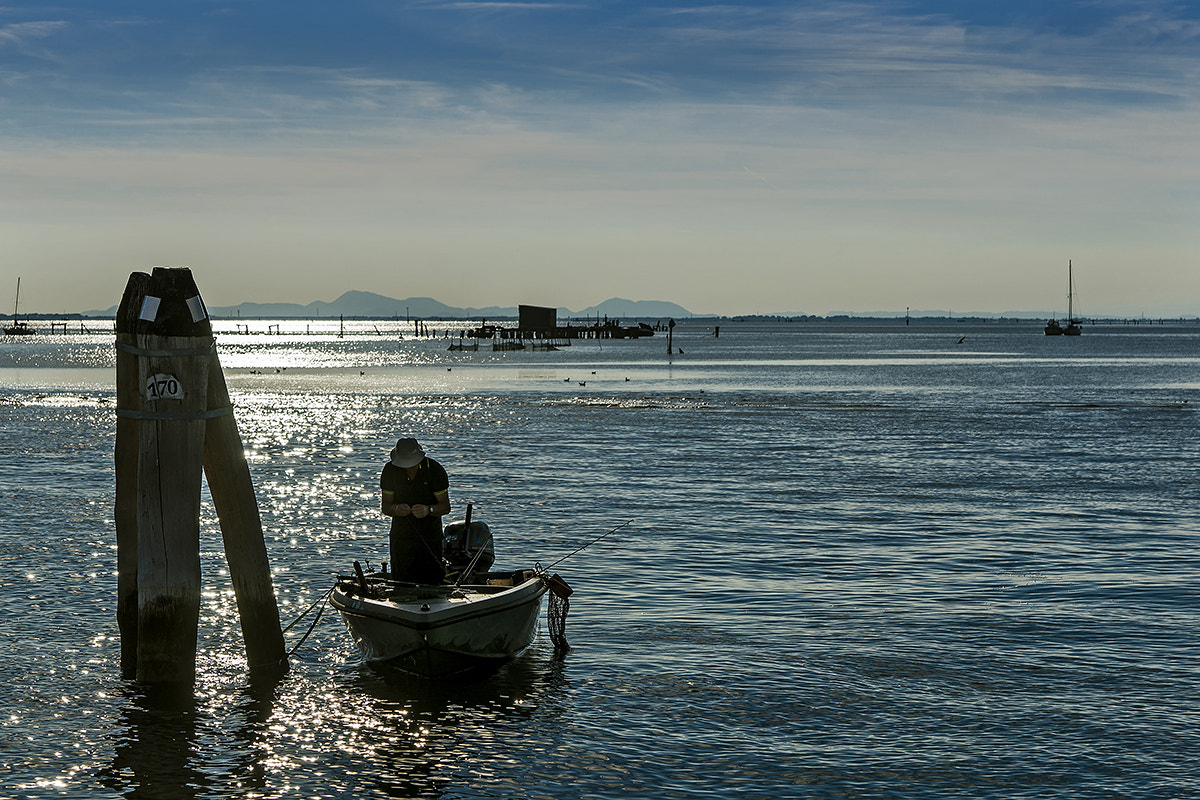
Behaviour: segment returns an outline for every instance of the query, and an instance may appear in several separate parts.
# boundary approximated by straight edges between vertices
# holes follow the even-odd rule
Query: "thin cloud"
[[[507,11],[511,10],[522,11],[546,11],[587,8],[586,5],[566,3],[510,2],[470,2],[466,1],[456,2],[435,2],[417,3],[413,5],[426,10],[464,10]]]
[[[34,42],[42,40],[52,36],[57,32],[66,27],[68,23],[64,21],[31,21],[0,26],[0,47],[9,46],[21,49],[26,48]]]

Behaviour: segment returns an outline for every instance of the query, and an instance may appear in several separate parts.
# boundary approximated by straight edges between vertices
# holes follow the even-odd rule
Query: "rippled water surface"
[[[991,797],[1200,798],[1200,593],[1198,589],[1200,329],[1183,325],[1090,328],[1078,339],[1042,337],[1038,324],[884,324],[756,322],[680,323],[670,357],[664,340],[582,342],[555,352],[448,352],[446,337],[414,338],[395,323],[358,323],[343,337],[283,322],[281,334],[221,328],[217,343],[253,474],[284,623],[300,618],[355,559],[377,563],[386,557],[387,528],[377,511],[377,472],[397,436],[413,434],[449,469],[457,516],[468,501],[495,532],[500,564],[551,563],[624,523],[629,524],[555,567],[575,589],[566,632],[574,650],[557,659],[544,632],[528,653],[487,678],[432,686],[364,666],[337,614],[318,605],[287,633],[292,669],[278,682],[249,679],[217,522],[206,493],[202,510],[203,601],[196,690],[181,697],[121,679],[115,609],[113,505],[114,378],[111,334],[75,334],[0,343],[0,694],[0,788],[13,797],[243,798]]]

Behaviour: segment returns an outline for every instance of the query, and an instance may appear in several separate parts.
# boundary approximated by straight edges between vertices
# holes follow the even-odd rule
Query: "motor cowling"
[[[464,521],[455,521],[445,526],[444,533],[443,554],[451,569],[465,569],[479,552],[479,557],[476,562],[472,572],[487,572],[495,562],[493,537],[487,524],[479,521],[472,521],[469,525]]]

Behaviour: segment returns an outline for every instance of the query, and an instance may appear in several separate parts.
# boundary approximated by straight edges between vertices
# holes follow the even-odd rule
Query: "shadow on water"
[[[465,785],[492,784],[505,780],[501,775],[511,758],[505,745],[508,736],[519,735],[535,716],[543,713],[545,697],[566,691],[562,662],[527,654],[498,668],[460,676],[447,681],[428,681],[386,668],[359,665],[347,677],[347,683],[339,693],[344,697],[356,697],[357,710],[342,717],[350,725],[337,734],[341,745],[356,753],[356,771],[360,772],[355,790],[366,796],[395,797],[442,797],[448,792],[460,792]]]
[[[123,708],[113,734],[113,758],[97,775],[99,785],[129,800],[284,796],[295,790],[298,773],[306,774],[301,783],[317,797],[442,797],[450,787],[500,781],[500,764],[508,759],[505,736],[524,729],[550,698],[568,691],[562,660],[532,651],[496,669],[437,683],[358,663],[322,676],[318,671],[295,670],[280,679],[254,679],[209,695],[204,688],[152,686],[130,682],[123,693]],[[311,774],[315,763],[320,763],[319,775]]]
[[[426,681],[393,670],[361,664],[347,674],[338,695],[355,698],[355,711],[346,710],[339,721],[343,727],[336,733],[338,749],[354,753],[357,779],[354,789],[364,795],[384,797],[440,797],[461,792],[465,786],[489,786],[498,791],[513,775],[511,744],[514,737],[527,742],[531,719],[547,713],[548,700],[567,691],[562,662],[536,653],[529,653],[497,669],[440,681]]]
[[[567,682],[563,672],[564,659],[561,655],[538,652],[529,652],[499,666],[487,667],[443,680],[432,681],[381,665],[360,664],[354,673],[353,687],[382,703],[402,703],[419,713],[439,714],[465,707],[509,708],[519,714],[529,708],[528,703],[546,692],[564,688]]]

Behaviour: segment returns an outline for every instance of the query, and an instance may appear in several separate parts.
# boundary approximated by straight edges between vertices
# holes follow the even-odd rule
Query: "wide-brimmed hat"
[[[407,468],[417,466],[425,457],[425,453],[415,438],[400,438],[396,446],[391,452],[391,462],[398,467]]]

